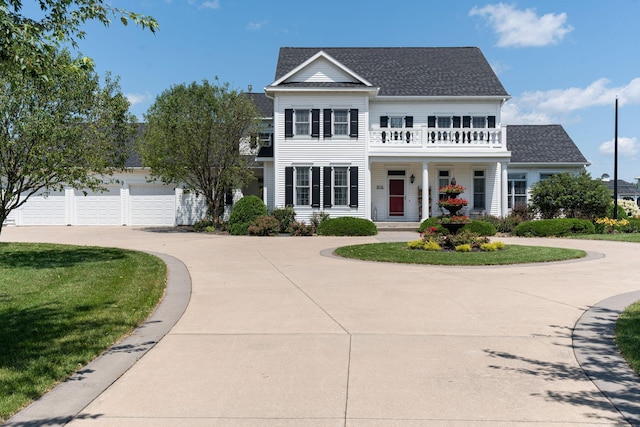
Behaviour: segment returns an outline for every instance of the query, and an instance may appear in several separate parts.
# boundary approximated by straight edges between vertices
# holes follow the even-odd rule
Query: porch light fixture
[[[415,180],[415,176],[413,174],[410,176],[410,180],[411,184],[413,184]]]

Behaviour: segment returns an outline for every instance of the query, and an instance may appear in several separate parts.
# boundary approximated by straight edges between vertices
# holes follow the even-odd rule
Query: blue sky
[[[246,0],[112,0],[112,5],[155,17],[161,29],[155,34],[115,22],[107,30],[94,23],[87,26],[88,35],[80,44],[81,53],[93,57],[101,76],[108,70],[119,77],[122,89],[132,103],[132,112],[140,118],[161,92],[176,84],[217,78],[237,89],[259,91],[273,81],[278,50],[282,46],[304,47],[437,46],[479,46],[512,97],[503,109],[503,124],[562,124],[592,165],[587,169],[594,178],[607,173],[613,178],[614,107],[616,95],[619,99],[619,178],[632,182],[640,173],[640,39],[637,22],[640,15],[640,0],[526,0],[507,2],[457,0],[453,1],[399,0],[389,3],[354,0],[326,0],[318,2]]]

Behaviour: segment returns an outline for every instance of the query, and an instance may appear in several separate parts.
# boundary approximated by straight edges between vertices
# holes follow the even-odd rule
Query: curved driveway
[[[505,243],[574,247],[603,255],[578,262],[500,267],[436,267],[363,262],[322,256],[324,250],[347,244],[412,239],[416,234],[397,232],[362,238],[234,237],[178,232],[148,231],[127,227],[3,228],[1,241],[35,241],[112,246],[165,253],[185,262],[192,280],[192,299],[182,318],[164,338],[74,420],[72,426],[349,426],[468,426],[533,425],[548,426],[627,425],[623,417],[580,368],[572,348],[572,328],[587,309],[608,297],[640,289],[640,244],[572,240],[502,239]]]

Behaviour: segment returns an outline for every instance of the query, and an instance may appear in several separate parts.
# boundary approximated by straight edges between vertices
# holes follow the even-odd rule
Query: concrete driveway
[[[505,426],[509,425],[572,426],[629,425],[621,413],[580,368],[572,344],[572,330],[585,311],[609,297],[640,289],[640,244],[552,239],[499,239],[507,243],[581,248],[590,252],[590,258],[578,262],[500,267],[446,267],[401,265],[355,261],[326,256],[329,249],[348,244],[413,239],[416,233],[396,232],[361,238],[301,237],[234,237],[178,232],[165,232],[119,227],[41,227],[35,228],[4,228],[0,241],[38,241],[119,247],[165,253],[184,261],[192,280],[192,296],[185,313],[165,337],[72,421],[71,426],[350,426]]]

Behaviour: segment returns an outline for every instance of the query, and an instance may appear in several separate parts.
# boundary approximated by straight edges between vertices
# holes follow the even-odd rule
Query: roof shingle
[[[569,136],[561,125],[507,125],[507,148],[511,153],[511,163],[578,163],[589,164],[574,142]]]
[[[284,47],[280,49],[275,78],[276,81],[284,76],[320,51],[324,52],[375,86],[380,88],[379,96],[509,96],[479,48],[475,47],[426,47],[350,48],[302,48]]]

